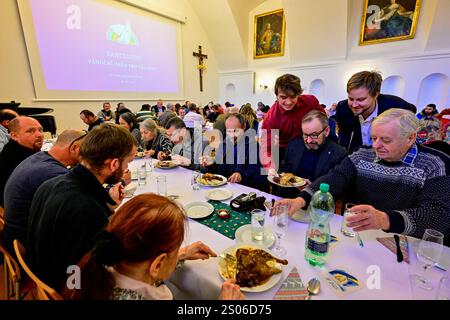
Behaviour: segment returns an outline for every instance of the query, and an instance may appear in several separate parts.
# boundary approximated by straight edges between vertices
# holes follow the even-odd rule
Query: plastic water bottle
[[[326,258],[328,254],[330,234],[330,227],[329,223],[335,211],[335,206],[333,198],[329,191],[329,185],[325,183],[322,183],[319,190],[313,195],[309,208],[311,219],[306,235],[305,248],[305,258],[310,265],[322,267],[326,262]]]

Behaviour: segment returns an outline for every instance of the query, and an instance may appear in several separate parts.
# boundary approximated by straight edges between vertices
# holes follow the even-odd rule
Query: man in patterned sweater
[[[308,205],[314,192],[318,190],[321,182],[329,183],[334,198],[339,198],[345,194],[349,201],[361,204],[351,208],[356,215],[348,219],[348,226],[354,228],[356,232],[373,229],[381,229],[387,232],[400,233],[411,236],[421,238],[426,228],[431,228],[441,232],[445,235],[444,243],[450,246],[450,158],[442,152],[415,144],[416,134],[419,124],[413,113],[407,110],[397,109],[390,109],[377,117],[372,124],[371,136],[373,143],[373,149],[362,148],[345,159],[326,175],[320,178],[302,192],[298,198],[281,200],[277,203],[288,203],[290,215]]]

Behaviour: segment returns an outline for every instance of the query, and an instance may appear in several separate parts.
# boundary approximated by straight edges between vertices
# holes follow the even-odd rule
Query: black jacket
[[[348,104],[348,100],[341,100],[336,107],[336,116],[335,116],[339,130],[339,144],[345,148],[351,153],[359,148],[362,144],[362,139],[361,128],[358,117],[354,115]],[[396,96],[380,94],[377,99],[378,105],[378,115],[391,108],[398,108],[410,110],[416,114],[416,107],[404,100]]]
[[[21,145],[11,138],[8,143],[4,147],[0,154],[0,206],[4,207],[4,190],[8,179],[16,167],[24,160],[30,156],[37,152],[32,149],[27,148]]]

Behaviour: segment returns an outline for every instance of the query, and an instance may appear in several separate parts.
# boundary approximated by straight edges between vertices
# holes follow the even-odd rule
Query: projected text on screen
[[[157,21],[92,0],[29,0],[41,63],[45,79],[45,85],[48,90],[58,90],[132,92],[152,92],[175,93],[179,92],[177,54],[177,31],[175,26]]]

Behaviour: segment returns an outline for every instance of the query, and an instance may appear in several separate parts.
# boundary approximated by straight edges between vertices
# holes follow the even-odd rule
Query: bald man
[[[0,153],[4,147],[8,142],[10,138],[10,136],[8,130],[10,121],[15,118],[19,116],[14,110],[8,109],[2,109],[4,110],[0,110]]]
[[[6,184],[4,193],[5,221],[5,226],[3,234],[3,240],[9,249],[13,249],[13,240],[17,239],[22,243],[26,243],[28,224],[28,218],[34,193],[42,183],[52,178],[66,173],[70,170],[66,168],[78,164],[78,158],[80,146],[84,139],[86,133],[82,131],[69,129],[62,132],[58,137],[53,147],[48,152],[41,151],[29,157],[19,164],[12,173]]]
[[[20,116],[10,121],[9,125],[10,139],[0,154],[0,206],[4,207],[4,188],[9,177],[15,168],[25,159],[37,152],[41,150],[44,141],[43,128],[37,120],[33,118]]]

